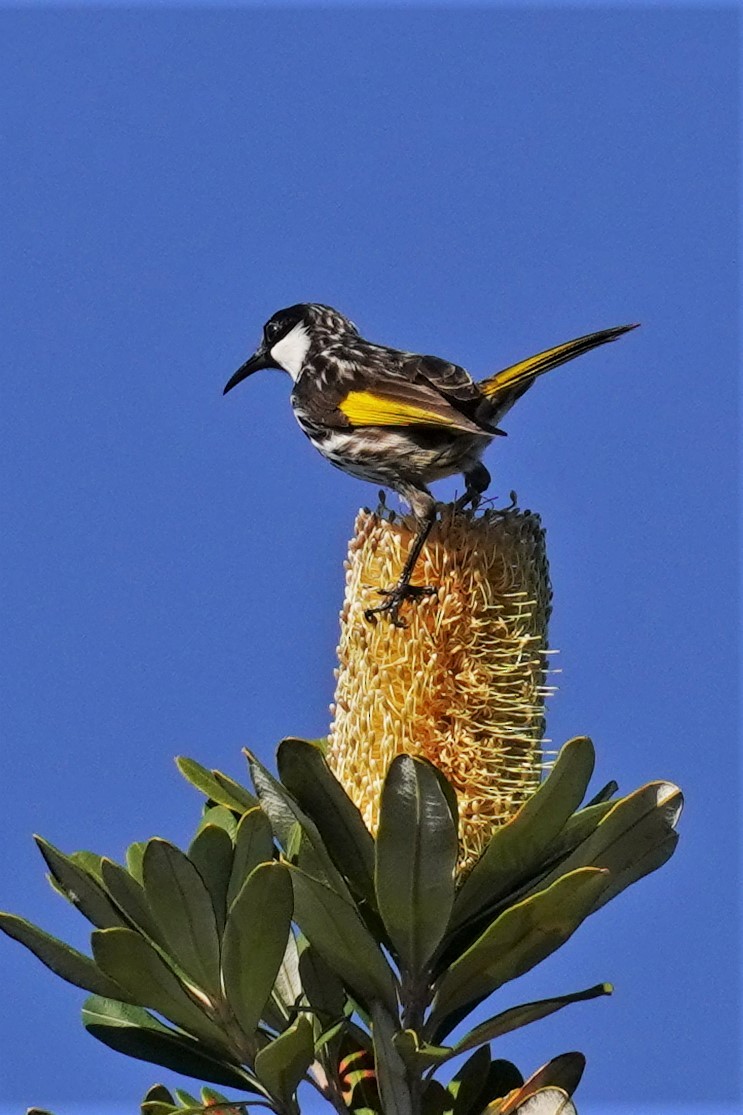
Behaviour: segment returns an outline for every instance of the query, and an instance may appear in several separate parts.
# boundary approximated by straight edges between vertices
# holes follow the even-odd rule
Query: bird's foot
[[[477,509],[482,499],[483,493],[475,489],[467,489],[454,503],[454,509],[458,512],[470,507],[473,511]]]
[[[407,627],[407,622],[399,617],[399,613],[402,603],[406,600],[416,601],[437,594],[437,589],[432,586],[421,586],[408,584],[401,582],[391,589],[378,589],[378,593],[386,597],[384,603],[372,608],[365,609],[364,615],[366,620],[373,623],[377,623],[377,615],[387,615],[390,621],[394,626],[402,628]]]

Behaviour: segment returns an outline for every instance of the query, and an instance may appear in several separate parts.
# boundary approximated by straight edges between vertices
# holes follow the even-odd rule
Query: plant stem
[[[430,978],[427,970],[415,977],[409,972],[402,972],[401,998],[402,1002],[402,1028],[413,1030],[417,1035],[421,1031],[430,996]],[[419,1069],[407,1069],[408,1086],[411,1102],[412,1115],[420,1115],[422,1099],[422,1075]]]

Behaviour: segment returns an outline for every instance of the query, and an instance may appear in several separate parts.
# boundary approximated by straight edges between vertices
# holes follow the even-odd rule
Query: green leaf
[[[573,1003],[611,994],[613,990],[612,985],[603,983],[582,991],[520,1005],[509,1009],[485,1021],[477,1026],[452,1046],[444,1057],[439,1057],[437,1063],[441,1063],[471,1049],[501,1037],[510,1032],[546,1017]]]
[[[424,1081],[421,1102],[421,1115],[444,1115],[451,1109],[451,1095],[441,1083],[435,1080]]]
[[[611,801],[607,801],[588,806],[579,810],[570,817],[561,831],[553,842],[548,869],[553,869],[558,865],[562,866],[567,856],[594,832],[598,825],[603,819],[614,807],[616,803]]]
[[[504,1059],[496,1059],[491,1062],[482,1094],[481,1100],[491,1102],[496,1099],[504,1097],[517,1088],[521,1087],[524,1082],[522,1075],[514,1064]]]
[[[674,851],[678,838],[674,830],[683,806],[683,797],[680,790],[672,783],[657,781],[648,784],[614,803],[588,838],[546,879],[547,884],[556,875],[584,865],[608,869],[611,874],[607,886],[597,898],[594,909],[598,909],[632,883],[662,865]]]
[[[289,793],[252,754],[247,753],[252,777],[262,806],[270,820],[274,833],[284,849],[288,852],[289,846],[295,837],[296,825],[300,827],[303,838],[311,845],[312,856],[302,864],[315,878],[320,878],[346,899],[351,900],[351,896],[344,880],[331,859],[314,822],[308,817]]]
[[[417,761],[424,764],[434,773],[449,808],[450,813],[455,829],[459,832],[459,805],[456,791],[451,783],[442,771],[429,759],[422,756],[416,756]]]
[[[269,819],[259,806],[246,812],[240,820],[235,837],[235,850],[232,870],[229,881],[227,899],[229,907],[251,873],[259,864],[272,861],[274,853],[273,833]]]
[[[612,984],[604,983],[577,992],[519,1005],[509,1009],[479,1024],[451,1046],[436,1046],[426,1043],[419,1044],[415,1033],[409,1030],[403,1031],[396,1040],[396,1045],[407,1063],[413,1070],[421,1072],[435,1065],[441,1065],[467,1052],[501,1037],[517,1029],[549,1016],[571,1004],[613,994]],[[513,1088],[523,1084],[523,1078],[511,1084],[499,1095],[504,1095]],[[494,1098],[494,1093],[488,1093],[487,1100]]]
[[[146,841],[133,843],[129,846],[126,853],[126,863],[127,869],[132,876],[140,883],[142,882],[142,862]]]
[[[313,1010],[323,1025],[327,1025],[342,1016],[346,1000],[343,983],[304,937],[300,943],[299,956],[299,971],[302,988]]]
[[[139,930],[151,940],[163,946],[164,939],[154,920],[142,885],[125,869],[111,860],[103,859],[102,872],[103,883],[108,893],[128,924]]]
[[[181,983],[151,945],[135,931],[126,927],[95,931],[92,936],[93,953],[97,964],[107,975],[124,988],[128,998],[143,1006],[152,1008],[176,1024],[213,1046],[224,1048],[225,1039],[220,1029],[206,1015],[186,991]]]
[[[359,811],[328,766],[321,749],[309,741],[288,737],[279,744],[277,759],[278,769],[282,781],[304,811],[316,825],[323,841],[337,868],[348,879],[356,893],[374,905],[374,841],[363,820]]]
[[[452,924],[460,926],[511,893],[532,874],[538,872],[540,865],[549,857],[550,847],[568,820],[580,805],[591,777],[595,759],[593,745],[587,737],[578,737],[564,744],[548,777],[508,823],[497,829],[487,847],[466,878],[455,901]]]
[[[432,1066],[445,1061],[452,1055],[450,1047],[440,1047],[425,1043],[420,1043],[417,1031],[410,1029],[405,1029],[398,1032],[394,1038],[395,1047],[409,1069],[415,1073],[419,1073]]]
[[[432,766],[406,755],[399,755],[391,762],[382,792],[379,830],[377,839],[375,880],[379,910],[394,947],[407,971],[417,975],[422,971],[445,933],[454,900],[455,881],[454,877],[458,848],[457,833],[447,801]]]
[[[300,976],[298,947],[294,936],[290,930],[284,956],[277,975],[273,992],[273,996],[284,1018],[289,1019],[296,1008],[303,995],[303,988]]]
[[[292,889],[287,869],[283,864],[273,862],[257,866],[246,881],[230,909],[225,929],[223,947],[223,969],[225,990],[231,1007],[246,1038],[252,1040],[270,995],[286,950],[292,915]]]
[[[224,829],[234,842],[237,826],[237,821],[234,813],[222,805],[206,808],[200,820],[194,840],[203,829],[210,826],[215,826]]]
[[[125,922],[98,882],[70,856],[66,855],[38,835],[35,840],[48,866],[52,876],[67,899],[94,925],[100,928],[123,926]]]
[[[91,876],[99,882],[102,882],[101,866],[103,857],[99,854],[84,850],[74,852],[69,855],[69,859],[83,869],[87,874]]]
[[[181,756],[176,758],[176,764],[181,774],[193,785],[214,802],[238,813],[242,813],[256,806],[258,802],[249,791],[227,776],[215,770],[210,771],[194,760]]]
[[[609,881],[608,873],[594,868],[582,868],[560,878],[551,886],[527,898],[503,912],[439,979],[431,1013],[425,1028],[427,1038],[437,1043],[448,1030],[447,1021],[457,1012],[470,1010],[486,996],[507,982],[525,973],[564,943],[591,911],[599,895]]]
[[[198,870],[184,853],[165,840],[154,838],[148,842],[143,859],[144,890],[155,921],[165,940],[169,951],[182,969],[196,984],[216,999],[221,996],[220,965],[220,946],[215,913],[210,894]]]
[[[58,976],[70,983],[87,991],[113,998],[129,999],[126,991],[101,971],[91,958],[77,951],[24,919],[10,913],[0,913],[0,929],[28,949],[47,967]]]
[[[172,1095],[168,1089],[162,1084],[156,1084],[150,1087],[143,1098],[143,1102],[156,1101],[173,1104],[174,1100]]]
[[[615,795],[618,790],[618,785],[616,781],[611,780],[586,803],[585,808],[589,808],[595,805],[604,803],[608,801]]]
[[[524,1084],[503,1106],[498,1108],[498,1115],[517,1115],[527,1100],[544,1090],[552,1088],[561,1089],[568,1097],[572,1095],[580,1082],[585,1066],[585,1056],[578,1052],[569,1052],[554,1058],[534,1073]],[[555,1115],[561,1110],[557,1107]]]
[[[203,1087],[201,1090],[201,1099],[204,1105],[217,1105],[234,1106],[235,1101],[231,1101],[224,1095],[209,1087]],[[221,1111],[218,1115],[225,1115]]]
[[[356,907],[321,882],[307,875],[298,868],[289,867],[294,888],[295,919],[312,946],[326,963],[367,1007],[375,1000],[381,1001],[392,1015],[396,1013],[395,979],[378,945],[365,926]]]
[[[234,849],[233,842],[228,832],[222,827],[212,824],[207,824],[199,829],[188,850],[188,857],[200,875],[208,890],[215,915],[218,935],[223,932],[226,919],[228,898],[228,887],[234,859]]]
[[[191,1108],[199,1108],[201,1105],[197,1097],[186,1091],[185,1089],[177,1088],[175,1091],[175,1095],[182,1108],[190,1107]]]
[[[447,1089],[452,1095],[451,1115],[467,1115],[471,1111],[479,1111],[480,1107],[477,1102],[481,1098],[487,1082],[491,1063],[491,1056],[488,1047],[481,1047],[465,1062],[450,1082]]]
[[[143,1010],[94,996],[83,1005],[83,1023],[88,1032],[112,1049],[131,1057],[157,1064],[181,1074],[225,1086],[235,1087],[245,1091],[262,1093],[262,1090],[246,1071],[230,1060],[215,1055],[188,1036],[174,1032]]]
[[[299,1085],[315,1058],[312,1022],[306,1016],[299,1016],[289,1028],[258,1052],[255,1059],[255,1074],[270,1093],[279,1099],[284,1107],[288,1107]]]
[[[413,1115],[413,1104],[407,1077],[406,1066],[395,1045],[394,1039],[398,1029],[396,1022],[379,1002],[373,1002],[371,1007],[376,1076],[384,1115]]]
[[[140,1115],[173,1115],[178,1109],[173,1096],[166,1087],[160,1084],[156,1084],[149,1089],[145,1095],[140,1106]]]

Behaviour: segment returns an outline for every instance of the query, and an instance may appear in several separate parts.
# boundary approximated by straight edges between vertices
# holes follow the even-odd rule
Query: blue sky
[[[543,380],[507,418],[508,435],[488,455],[494,490],[540,512],[547,529],[556,602],[551,636],[563,671],[548,723],[553,740],[590,733],[599,751],[598,782],[615,776],[625,792],[657,776],[678,781],[688,796],[675,860],[591,919],[564,950],[507,992],[502,1005],[611,980],[615,998],[579,1005],[500,1044],[527,1071],[567,1048],[589,1055],[580,1111],[690,1106],[701,1111],[740,1099],[736,608],[736,201],[738,16],[730,9],[307,10],[0,10],[0,81],[4,142],[2,479],[3,785],[0,904],[83,946],[85,927],[47,888],[30,836],[36,830],[67,850],[89,847],[119,858],[128,842],[155,834],[186,841],[200,804],[171,764],[177,752],[243,776],[240,748],[248,744],[268,759],[282,734],[322,735],[327,727],[345,544],[358,505],[375,501],[374,490],[331,469],[303,438],[291,415],[285,377],[265,372],[223,400],[221,386],[253,348],[264,319],[281,306],[308,299],[338,305],[373,339],[454,359],[479,374],[591,329],[639,319],[643,329]],[[1,940],[3,1101],[48,1104],[64,1115],[86,1102],[132,1110],[148,1084],[167,1073],[111,1054],[81,1031],[78,995],[9,941]]]

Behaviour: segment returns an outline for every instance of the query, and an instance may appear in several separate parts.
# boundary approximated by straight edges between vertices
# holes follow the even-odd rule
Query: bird
[[[280,309],[266,321],[258,348],[227,382],[224,394],[260,369],[279,369],[292,377],[291,404],[300,427],[318,451],[335,466],[353,476],[396,491],[410,507],[418,528],[396,586],[378,590],[386,599],[365,612],[366,619],[373,622],[383,614],[396,626],[407,626],[400,614],[403,602],[435,594],[435,587],[411,584],[414,569],[437,515],[437,504],[428,487],[432,482],[458,473],[464,476],[465,492],[455,503],[456,508],[476,507],[492,479],[480,457],[495,437],[505,435],[498,423],[539,376],[637,327],[637,323],[599,330],[552,347],[477,381],[461,366],[441,358],[392,348],[364,339],[351,319],[328,305],[307,302]]]

